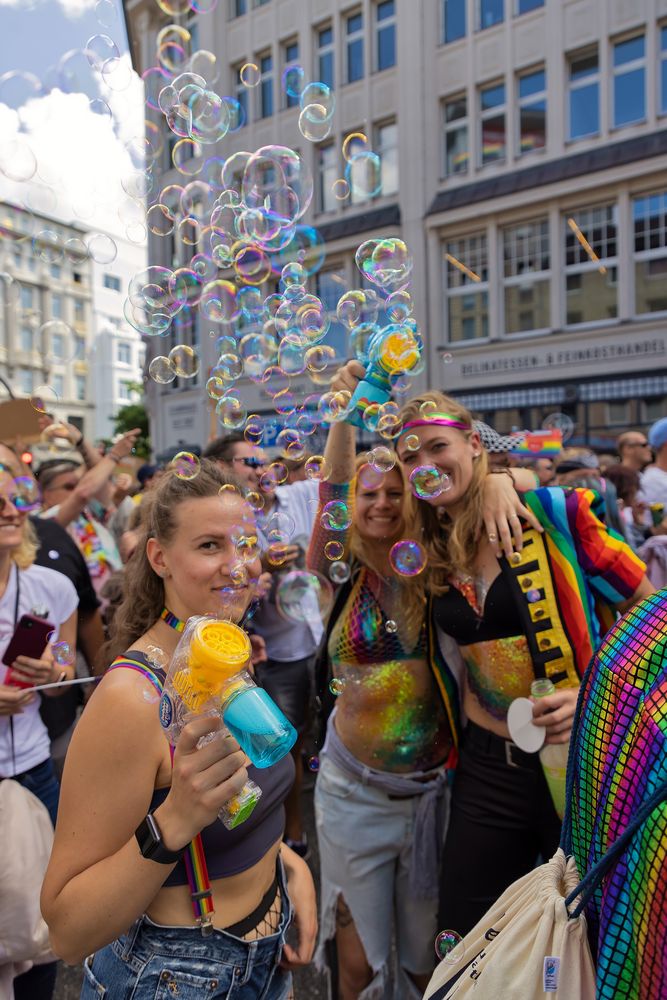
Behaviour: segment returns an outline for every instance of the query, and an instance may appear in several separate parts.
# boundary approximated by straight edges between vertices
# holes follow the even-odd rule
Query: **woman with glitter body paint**
[[[591,490],[533,489],[522,498],[540,526],[522,524],[517,514],[510,519],[513,534],[523,538],[510,555],[501,555],[498,532],[484,523],[481,500],[487,460],[469,412],[453,399],[432,391],[407,402],[401,413],[403,426],[396,450],[409,476],[420,466],[434,467],[447,477],[447,489],[435,498],[415,500],[415,528],[428,553],[427,583],[430,594],[431,641],[440,645],[439,685],[449,712],[458,759],[453,788],[450,821],[442,859],[439,924],[464,936],[510,884],[533,867],[540,856],[549,859],[559,843],[560,825],[537,754],[525,754],[508,738],[507,709],[516,697],[529,697],[533,679],[549,678],[558,690],[534,703],[533,722],[546,728],[546,743],[568,743],[581,675],[618,610],[626,609],[653,591],[644,566],[621,537],[606,529],[598,517],[600,497]]]
[[[328,478],[320,485],[320,505],[308,555],[308,566],[328,576],[333,557],[339,563],[331,575],[343,580],[329,622],[318,678],[320,699],[336,703],[328,722],[314,797],[321,862],[321,939],[317,956],[319,967],[333,964],[328,943],[335,937],[339,998],[367,1000],[386,996],[394,917],[398,966],[396,996],[421,997],[435,962],[438,850],[442,840],[447,796],[447,771],[452,759],[452,731],[436,679],[436,670],[427,657],[426,598],[420,576],[399,575],[392,567],[389,550],[399,541],[410,537],[405,517],[406,485],[400,466],[389,459],[384,475],[362,458],[355,459],[355,428],[345,423],[334,423],[330,430],[324,457]],[[353,388],[364,367],[350,361],[333,382],[334,390]],[[519,499],[505,477],[493,477],[492,490],[507,493],[516,505]]]

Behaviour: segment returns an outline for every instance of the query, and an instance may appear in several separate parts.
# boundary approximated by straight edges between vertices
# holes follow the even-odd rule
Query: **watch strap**
[[[183,849],[176,851],[169,850],[163,843],[160,829],[154,816],[150,811],[137,828],[135,834],[142,856],[153,861],[164,864],[172,864],[180,860],[183,854]]]

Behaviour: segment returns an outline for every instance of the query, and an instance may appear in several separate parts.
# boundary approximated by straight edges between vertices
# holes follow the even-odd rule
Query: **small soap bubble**
[[[275,592],[276,607],[280,615],[288,621],[302,624],[313,621],[319,615],[323,621],[331,609],[333,602],[333,589],[329,580],[321,574],[314,571],[302,570],[292,570],[281,577]]]
[[[165,669],[168,664],[168,658],[165,652],[160,647],[153,645],[149,645],[146,650],[146,655],[151,665],[160,669]]]
[[[17,510],[28,512],[38,510],[41,504],[41,494],[37,483],[32,477],[26,476],[19,476],[14,479],[14,485],[16,489],[16,495],[14,500],[14,504]]]
[[[419,575],[426,566],[427,558],[425,549],[415,540],[406,539],[393,544],[389,554],[390,563],[397,574],[407,577],[413,577]]]
[[[395,620],[391,619],[388,619],[385,625],[386,631],[391,634],[395,634],[398,630],[398,626]]]
[[[351,572],[350,566],[346,563],[339,560],[333,562],[329,568],[329,577],[335,584],[340,585],[346,582],[350,578]]]
[[[363,488],[367,490],[375,490],[379,488],[384,481],[384,473],[375,468],[370,464],[361,466],[358,475],[358,484]]]
[[[465,953],[465,947],[461,935],[452,930],[443,930],[437,936],[435,940],[435,950],[438,960],[444,960],[451,964],[459,962]]]
[[[329,690],[334,696],[338,696],[343,693],[345,686],[345,679],[338,677],[333,677],[329,684]]]
[[[257,65],[251,62],[244,64],[239,71],[239,78],[242,84],[249,88],[255,87],[259,84],[261,77],[260,71]]]
[[[307,764],[308,768],[311,772],[315,773],[319,771],[320,763],[319,757],[315,755],[308,757]]]
[[[190,452],[184,451],[176,454],[172,460],[171,466],[176,476],[182,480],[191,480],[195,478],[200,470],[200,460],[196,455]]]
[[[193,348],[188,345],[177,345],[169,351],[168,359],[178,377],[187,378],[193,378],[199,373],[199,360]]]
[[[340,560],[344,553],[344,547],[342,543],[335,540],[333,540],[326,543],[324,547],[324,552],[327,558],[331,560]],[[329,575],[331,576],[331,571]]]
[[[312,455],[306,461],[304,465],[305,474],[307,479],[312,481],[323,482],[328,479],[331,471],[329,466],[322,455]]]
[[[413,470],[409,477],[410,484],[414,495],[421,499],[433,499],[439,497],[450,485],[449,477],[443,475],[436,466],[420,466]]]
[[[35,389],[30,399],[31,406],[39,413],[45,414],[49,412],[50,408],[59,401],[58,395],[53,387],[46,385],[41,385]]]
[[[324,506],[322,511],[321,520],[322,527],[329,530],[338,531],[345,531],[350,527],[351,519],[347,505],[341,501],[331,501]]]
[[[567,414],[559,412],[548,415],[543,421],[542,426],[543,430],[559,430],[562,435],[562,440],[564,443],[569,440],[573,433],[575,425],[573,419]]]
[[[407,434],[403,439],[403,443],[405,447],[409,451],[418,451],[420,447],[420,442],[419,437],[415,434]]]
[[[176,377],[176,372],[174,366],[168,357],[158,355],[152,359],[148,367],[148,373],[150,378],[158,384],[167,384],[173,381]]]
[[[382,473],[387,473],[393,469],[396,463],[396,455],[391,449],[385,446],[377,446],[368,453],[368,464],[376,471]]]
[[[350,189],[348,181],[344,178],[337,178],[332,185],[332,192],[336,200],[343,201],[349,197]]]
[[[453,356],[450,352],[446,352],[442,355],[442,359],[445,364],[449,364],[453,362]]]
[[[55,662],[60,666],[68,666],[74,663],[75,656],[70,644],[64,641],[60,641],[53,644],[52,648],[52,652]]]
[[[260,493],[256,491],[249,491],[245,496],[246,501],[251,508],[256,514],[262,511],[265,505],[265,497]]]

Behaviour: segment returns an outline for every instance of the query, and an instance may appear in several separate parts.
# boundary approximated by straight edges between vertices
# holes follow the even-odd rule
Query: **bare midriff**
[[[378,770],[399,773],[408,773],[437,767],[447,758],[451,743],[450,731],[443,704],[430,668],[424,659],[405,659],[374,664],[352,665],[334,663],[334,675],[342,689],[337,698],[335,722],[337,733],[348,750],[362,763]]]
[[[467,718],[484,728],[506,739],[510,739],[506,719],[509,706],[516,697],[529,697],[531,684],[534,677],[532,661],[525,635],[487,641],[459,647],[466,666],[464,692],[464,710]]]

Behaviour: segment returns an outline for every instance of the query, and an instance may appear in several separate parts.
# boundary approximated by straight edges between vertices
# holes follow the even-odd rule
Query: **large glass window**
[[[319,210],[324,213],[336,209],[336,199],[334,193],[333,186],[338,176],[337,149],[333,142],[318,148],[318,184]]]
[[[75,377],[75,397],[77,401],[86,401],[86,375],[77,374]]]
[[[667,113],[667,25],[660,27],[660,112],[664,114]]]
[[[519,154],[523,155],[545,147],[546,143],[547,111],[546,72],[543,68],[520,76],[518,82],[519,112]]]
[[[232,17],[239,17],[245,15],[247,12],[247,0],[231,0],[232,4]]]
[[[361,11],[346,17],[346,81],[350,83],[360,80],[364,75],[364,51],[363,28],[363,16]]]
[[[51,376],[51,377],[54,390],[58,399],[63,399],[64,395],[64,376],[61,374],[55,374]]]
[[[644,119],[646,112],[646,92],[645,38],[643,34],[617,43],[613,47],[613,127],[621,127]]]
[[[488,260],[486,235],[480,234],[449,241],[445,246],[445,261],[448,339],[450,343],[488,338]]]
[[[544,6],[545,0],[517,0],[516,14],[520,15],[541,7]]]
[[[105,288],[113,291],[120,292],[121,288],[121,282],[119,277],[111,274],[105,273],[103,276],[103,284]]]
[[[55,293],[51,293],[51,314],[53,319],[62,319],[63,305],[62,295]]]
[[[480,146],[481,155],[480,160],[481,165],[504,160],[506,155],[505,83],[497,83],[480,90],[481,141]]]
[[[298,65],[299,55],[299,46],[298,41],[293,41],[283,45],[283,87],[285,107],[290,108],[300,105],[298,96],[293,96],[286,91],[286,86],[295,82],[295,74],[289,72],[290,68]],[[294,87],[290,85],[290,89],[294,92]]]
[[[376,133],[375,149],[381,160],[381,188],[379,194],[384,195],[396,194],[399,187],[398,136],[397,123],[393,121],[377,126]]]
[[[20,391],[25,394],[29,394],[32,393],[34,386],[34,374],[32,370],[28,369],[21,369],[19,372],[19,379]]]
[[[33,310],[34,296],[34,288],[31,286],[21,285],[21,308],[25,311]]]
[[[20,330],[20,343],[22,351],[28,353],[32,352],[34,347],[34,331],[31,326],[23,325]]]
[[[57,333],[51,335],[50,353],[54,360],[63,360],[65,350],[64,335]]]
[[[569,138],[573,140],[598,134],[599,130],[599,68],[597,51],[575,56],[570,60],[569,71]]]
[[[550,260],[548,219],[536,220],[503,229],[505,333],[510,334],[548,329],[550,325]]]
[[[83,300],[79,299],[74,299],[74,321],[77,323],[83,323],[85,319],[85,304]]]
[[[349,330],[337,318],[336,312],[338,301],[347,288],[344,268],[333,268],[318,272],[316,279],[316,293],[322,302],[331,322],[324,343],[333,347],[339,360],[348,358]]]
[[[119,364],[130,365],[131,363],[131,345],[125,342],[119,342],[117,345],[117,360]]]
[[[444,159],[446,176],[467,172],[469,161],[469,139],[466,95],[464,94],[446,100],[444,104]]]
[[[455,41],[465,37],[466,33],[466,0],[443,0],[443,41],[447,43]]]
[[[504,21],[504,0],[477,0],[478,6],[478,24],[479,30],[484,30]]]
[[[318,29],[317,34],[317,80],[323,82],[333,89],[335,80],[334,69],[334,44],[333,27],[329,25]]]
[[[634,246],[635,268],[635,311],[637,315],[667,311],[667,191],[637,196],[633,200]]]
[[[396,65],[396,23],[395,0],[383,0],[375,7],[376,29],[376,70],[381,71]]]
[[[617,316],[617,206],[613,203],[592,208],[578,209],[566,215],[563,220],[565,244],[566,325],[570,326],[613,319]]]
[[[273,103],[273,59],[271,53],[267,53],[259,58],[260,80],[259,90],[260,106],[260,118],[264,119],[273,115],[274,106]]]
[[[241,128],[248,122],[248,89],[241,78],[242,63],[234,69],[235,81],[235,98],[239,106],[239,110],[237,115],[238,120],[232,123],[234,130]]]

